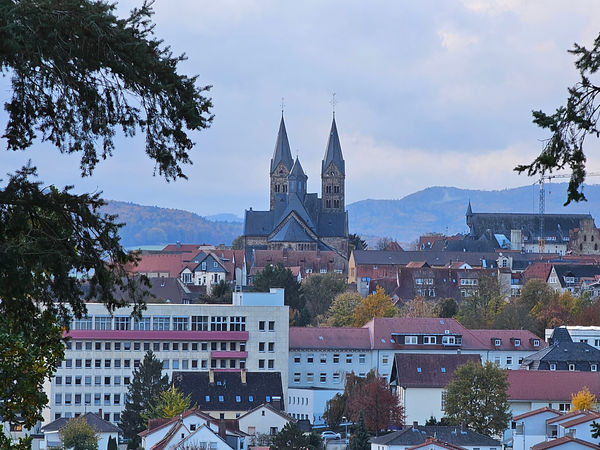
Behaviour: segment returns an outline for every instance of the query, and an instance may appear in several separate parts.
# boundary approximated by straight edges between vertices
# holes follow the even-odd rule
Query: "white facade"
[[[265,405],[262,405],[245,414],[238,419],[239,429],[243,432],[253,436],[260,434],[275,435],[289,422],[291,418],[281,413],[276,411],[272,408]]]
[[[244,368],[253,372],[281,372],[285,399],[287,395],[289,319],[288,307],[283,305],[283,289],[272,289],[270,293],[251,293],[235,294],[235,304],[148,304],[140,322],[131,318],[131,308],[118,309],[112,317],[102,304],[87,303],[88,317],[73,323],[65,353],[65,359],[55,374],[48,394],[50,401],[50,421],[60,417],[71,417],[89,412],[101,412],[101,417],[114,423],[119,422],[134,369],[138,367],[149,349],[163,362],[163,374],[171,375],[173,371],[240,370]]]
[[[529,415],[525,414],[521,416],[514,416],[513,421],[513,450],[528,450],[534,445],[545,441],[547,436],[547,427],[546,420],[558,417],[559,413],[547,408],[541,408],[538,413]]]

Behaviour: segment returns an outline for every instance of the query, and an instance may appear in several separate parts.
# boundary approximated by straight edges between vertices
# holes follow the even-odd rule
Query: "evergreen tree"
[[[107,450],[118,450],[117,438],[111,436],[108,441]]]
[[[352,437],[350,441],[350,450],[368,450],[372,447],[369,442],[369,436],[364,420],[363,413],[364,412],[360,411],[357,423]]]
[[[320,440],[313,434],[306,436],[295,422],[290,421],[283,427],[281,431],[274,436],[270,448],[273,450],[315,450],[320,448]]]
[[[190,395],[186,396],[181,393],[178,389],[172,386],[170,388],[162,392],[152,400],[150,407],[149,412],[142,415],[146,421],[155,418],[172,418],[190,409],[191,402]]]
[[[120,427],[123,431],[124,436],[129,440],[129,448],[138,448],[140,441],[138,434],[145,429],[146,424],[144,416],[150,412],[151,402],[170,387],[167,375],[162,376],[162,362],[156,358],[152,351],[148,351],[138,369],[133,372],[133,379],[130,385],[124,410],[121,416],[121,420]]]
[[[285,296],[284,300],[286,305],[290,306],[290,308],[300,312],[304,305],[300,300],[300,284],[289,269],[284,267],[282,263],[278,263],[274,266],[270,265],[267,266],[253,278],[253,290],[259,292],[269,292],[270,288],[285,288]]]

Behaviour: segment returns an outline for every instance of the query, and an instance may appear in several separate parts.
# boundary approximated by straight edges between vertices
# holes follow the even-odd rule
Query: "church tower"
[[[321,174],[322,182],[322,211],[327,212],[345,212],[345,164],[338,135],[336,123],[334,115],[324,158],[322,162],[322,170]]]
[[[276,193],[288,193],[288,176],[294,163],[291,153],[284,121],[283,114],[282,115],[274,151],[270,166],[270,210],[275,210]]]

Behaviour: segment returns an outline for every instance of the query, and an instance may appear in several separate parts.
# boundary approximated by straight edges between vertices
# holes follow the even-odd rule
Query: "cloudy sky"
[[[245,208],[268,208],[268,173],[284,97],[286,125],[293,153],[297,153],[309,178],[309,191],[319,191],[320,166],[332,118],[331,93],[336,92],[336,117],[347,168],[347,203],[369,198],[396,199],[429,186],[452,186],[477,189],[498,189],[529,184],[534,181],[511,171],[516,164],[526,162],[539,152],[545,134],[531,123],[531,109],[552,110],[566,100],[566,88],[577,80],[572,57],[566,51],[575,42],[590,45],[599,32],[600,3],[596,0],[553,1],[494,0],[377,1],[157,0],[155,7],[156,34],[170,44],[175,53],[186,53],[189,59],[182,65],[183,72],[199,75],[199,84],[211,84],[215,118],[211,128],[194,135],[193,165],[184,169],[190,180],[170,183],[152,175],[153,163],[145,158],[142,138],[119,140],[115,157],[101,163],[91,178],[79,179],[78,159],[45,147],[23,153],[4,153],[0,158],[0,175],[12,171],[29,157],[38,166],[41,179],[48,184],[75,184],[78,191],[103,191],[105,198],[188,210],[204,215],[230,212],[241,216]],[[600,157],[588,150],[589,170],[600,170]],[[119,2],[119,10],[123,13],[140,2]],[[7,100],[6,79],[0,87],[0,100]]]

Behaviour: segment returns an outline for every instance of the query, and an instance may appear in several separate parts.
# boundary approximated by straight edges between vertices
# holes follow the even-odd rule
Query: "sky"
[[[491,190],[532,184],[535,180],[514,173],[513,166],[533,160],[548,134],[531,123],[531,111],[539,108],[549,113],[565,102],[568,87],[578,80],[572,57],[567,51],[575,42],[590,46],[599,31],[600,3],[596,0],[533,0],[337,1],[201,0],[155,1],[156,35],[170,45],[174,53],[185,53],[188,58],[181,66],[182,73],[198,76],[198,85],[211,85],[214,119],[211,128],[192,134],[196,145],[191,154],[193,165],[183,168],[189,179],[169,183],[153,174],[154,164],[145,156],[143,136],[117,139],[114,157],[100,163],[92,176],[81,180],[78,156],[64,155],[44,144],[23,152],[4,152],[0,158],[0,179],[31,159],[45,185],[75,185],[76,192],[103,191],[103,198],[192,211],[203,216],[229,212],[242,217],[245,208],[267,209],[269,166],[275,143],[283,100],[285,121],[293,155],[298,156],[308,177],[309,192],[320,192],[320,168],[332,119],[332,93],[336,93],[335,115],[346,165],[346,203],[367,199],[397,199],[430,186],[453,186],[462,188]],[[592,171],[600,169],[599,145],[588,140],[588,169]],[[117,10],[122,15],[142,2],[120,1]],[[9,99],[7,78],[0,80],[0,102]],[[7,115],[0,113],[0,123],[3,128]]]

